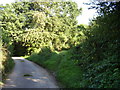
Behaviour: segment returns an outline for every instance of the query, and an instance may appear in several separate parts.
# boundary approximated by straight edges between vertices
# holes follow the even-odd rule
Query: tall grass
[[[61,87],[73,88],[77,88],[82,87],[81,83],[82,77],[82,70],[80,70],[80,67],[74,64],[76,63],[72,60],[71,62],[71,55],[70,51],[55,52],[54,50],[54,52],[50,52],[49,50],[49,53],[46,49],[46,51],[44,51],[38,54],[33,54],[29,57],[26,59],[28,59],[40,65],[41,65],[46,68],[50,70],[51,71],[53,71],[56,78],[60,83],[63,86]]]

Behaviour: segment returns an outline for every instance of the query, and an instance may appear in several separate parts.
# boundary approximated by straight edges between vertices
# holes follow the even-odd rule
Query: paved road
[[[12,73],[8,76],[8,80],[7,78],[6,83],[4,87],[5,88],[58,88],[57,84],[53,76],[49,74],[46,70],[32,62],[29,61],[23,58],[19,57],[13,57],[13,58],[15,62],[15,66]]]

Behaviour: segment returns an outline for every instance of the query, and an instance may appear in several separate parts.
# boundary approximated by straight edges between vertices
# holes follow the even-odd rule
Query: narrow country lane
[[[15,61],[15,66],[12,72],[8,77],[6,81],[6,83],[4,87],[5,88],[58,88],[57,84],[53,76],[48,73],[45,69],[39,66],[32,62],[20,57],[13,57],[14,63]]]

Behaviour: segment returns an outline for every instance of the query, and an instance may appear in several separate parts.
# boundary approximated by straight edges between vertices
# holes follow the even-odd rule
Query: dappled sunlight
[[[13,85],[14,81],[10,79],[6,79],[6,83],[10,82],[12,84],[5,84],[4,83],[3,88],[15,88],[16,86],[14,83]]]
[[[8,81],[14,82],[10,79],[5,79]]]
[[[12,57],[12,59],[20,59],[20,60],[25,58],[21,57]]]
[[[48,79],[48,77],[42,77],[40,78],[47,79]]]
[[[16,88],[16,85],[6,85],[1,88]]]
[[[30,80],[34,82],[35,82],[39,83],[38,82],[42,83],[46,83],[46,81],[39,79],[27,78],[25,79]]]
[[[42,68],[23,58],[19,57],[11,57],[14,59],[15,63],[15,67],[13,71],[14,72],[10,74],[8,78],[7,80],[6,78],[6,83],[5,88],[12,88],[10,87],[17,88],[48,88],[57,87],[56,83],[55,85],[56,81],[54,81],[52,77]],[[27,61],[23,63],[20,62],[23,60]]]
[[[120,72],[119,68],[120,68],[119,62],[120,54],[119,56],[120,50],[120,24],[119,26],[120,20],[120,1],[110,2],[102,2],[99,0],[96,1],[94,0],[90,3],[86,2],[91,0],[72,0],[73,2],[20,2],[23,0],[19,0],[21,1],[10,4],[4,5],[0,5],[0,12],[2,12],[0,17],[1,25],[0,29],[2,30],[3,45],[2,45],[5,49],[3,53],[5,58],[3,58],[1,65],[3,65],[3,72],[2,70],[4,80],[11,70],[12,72],[12,67],[15,65],[13,72],[10,75],[6,83],[7,87],[33,88],[49,88],[58,87],[57,83],[55,79],[56,79],[66,88],[120,88]],[[93,19],[88,20],[89,16],[93,16],[92,11],[94,14],[96,10],[97,12],[93,18]],[[88,11],[85,5],[92,6]],[[82,3],[85,1],[86,3],[83,7]],[[89,24],[85,22],[89,20]],[[17,57],[11,57],[15,55]],[[80,20],[77,22],[78,18]],[[81,15],[81,18],[78,17]],[[87,25],[83,25],[86,23]],[[76,4],[79,3],[79,5]]]

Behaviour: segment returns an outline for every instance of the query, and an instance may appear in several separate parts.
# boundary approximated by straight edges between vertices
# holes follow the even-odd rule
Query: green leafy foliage
[[[37,57],[42,57],[42,59],[38,58],[37,63],[41,63],[44,66],[56,72],[56,76],[59,81],[66,87],[72,87],[76,88],[77,87],[96,88],[119,88],[120,86],[120,63],[119,59],[120,57],[119,53],[120,45],[120,38],[119,34],[120,32],[119,25],[118,25],[120,22],[119,18],[119,14],[120,2],[113,2],[109,3],[103,2],[104,3],[99,3],[100,7],[97,7],[100,15],[95,19],[92,21],[90,25],[86,28],[85,28],[81,25],[77,27],[78,35],[73,33],[69,35],[75,35],[76,39],[72,38],[70,42],[78,40],[80,43],[75,46],[75,43],[73,48],[70,48],[70,51],[61,51],[60,53],[56,54],[50,54],[49,52],[50,57],[45,60],[44,54]],[[33,60],[34,62],[34,57]]]
[[[36,52],[37,49],[40,48],[48,46],[49,47],[52,49],[59,50],[66,49],[72,47],[72,45],[76,44],[80,44],[79,43],[77,40],[77,39],[73,41],[72,38],[76,38],[76,36],[77,35],[72,35],[73,32],[76,32],[76,22],[77,24],[76,18],[80,13],[81,9],[78,9],[77,4],[73,2],[31,2],[15,2],[10,5],[8,4],[5,6],[1,6],[0,12],[1,11],[2,12],[0,20],[2,21],[1,26],[2,31],[8,36],[6,38],[10,37],[9,38],[13,44],[13,45],[16,44],[22,43],[23,48],[24,47],[27,47],[27,53],[30,54],[33,52]],[[71,43],[66,43],[69,42]],[[74,31],[73,29],[74,27]]]
[[[120,83],[119,81],[120,79],[119,74],[120,76],[120,71],[119,66],[120,68],[119,56],[120,42],[120,38],[118,34],[120,32],[118,24],[120,20],[119,19],[119,15],[118,17],[119,12],[118,8],[120,7],[120,2],[110,2],[112,3],[102,2],[104,3],[99,3],[100,7],[98,8],[100,15],[101,16],[99,16],[91,22],[91,24],[85,32],[86,40],[75,48],[73,50],[73,58],[78,60],[75,62],[78,62],[79,66],[83,69],[84,73],[83,75],[85,80],[87,81],[87,87],[92,88],[119,88]]]
[[[65,51],[59,52],[55,51],[57,52],[51,52],[50,49],[43,49],[42,52],[41,52],[38,54],[34,54],[27,58],[28,59],[38,64],[43,66],[43,67],[47,68],[52,71],[54,71],[54,77],[55,75],[57,79],[62,85],[62,87],[73,88],[79,88],[81,87],[80,83],[81,85],[82,75],[82,70],[81,72],[80,67],[75,65],[74,61],[71,61],[71,54],[69,50],[69,52]]]
[[[120,17],[120,2],[99,2],[96,7],[98,11],[99,16],[94,19],[91,22],[89,26],[77,25],[76,17],[80,14],[81,10],[82,9],[78,9],[77,4],[73,2],[17,2],[10,5],[8,4],[4,6],[0,5],[0,10],[1,14],[0,19],[0,28],[3,32],[2,36],[3,40],[3,46],[4,46],[11,51],[13,51],[13,47],[16,51],[14,52],[19,52],[18,55],[32,55],[28,59],[51,70],[55,72],[56,78],[62,83],[64,87],[77,88],[81,87],[88,88],[120,88],[120,60],[119,62],[120,57],[119,52],[120,54],[120,35],[119,37],[120,29],[119,25],[120,21],[119,15]]]
[[[1,51],[0,55],[1,53],[1,59],[0,60],[1,64],[0,62],[1,67],[0,68],[1,68],[2,82],[4,82],[5,78],[6,78],[8,73],[10,73],[14,66],[14,61],[11,59],[9,51],[5,48],[2,47],[0,53]]]

